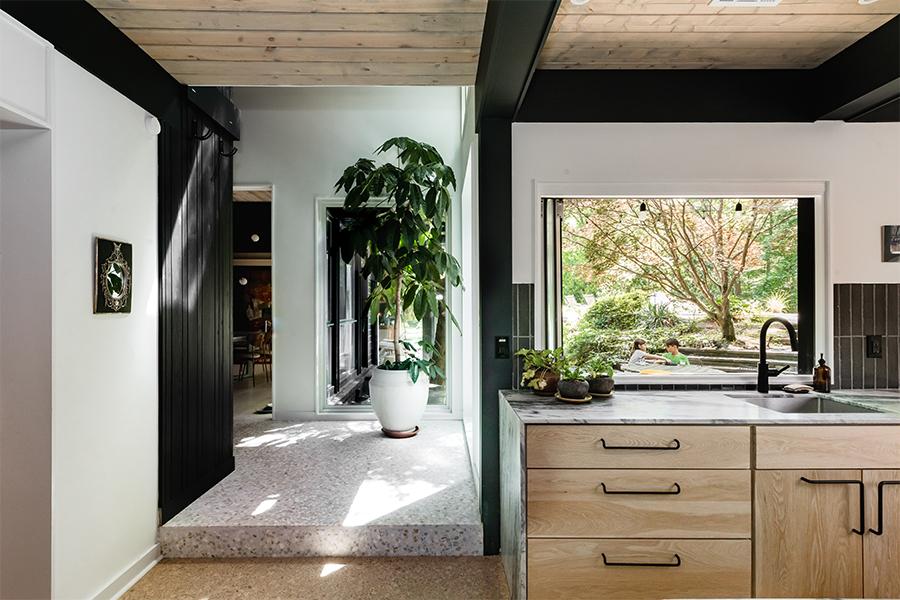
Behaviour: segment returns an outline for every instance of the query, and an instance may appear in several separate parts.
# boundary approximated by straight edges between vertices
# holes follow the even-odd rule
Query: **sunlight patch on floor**
[[[338,563],[326,563],[322,568],[320,573],[320,577],[326,577],[346,567],[346,564]]]
[[[345,527],[356,527],[368,524],[377,519],[430,496],[444,490],[448,485],[436,485],[430,482],[422,480],[411,480],[401,483],[394,483],[379,479],[366,479],[360,486],[355,496],[352,504],[342,524]]]
[[[279,498],[280,494],[271,494],[259,504],[256,508],[251,514],[251,516],[257,516],[266,512],[275,506]]]

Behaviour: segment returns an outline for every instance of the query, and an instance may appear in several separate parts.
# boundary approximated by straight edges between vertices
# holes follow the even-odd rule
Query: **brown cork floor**
[[[509,598],[502,567],[498,557],[407,557],[385,558],[354,557],[350,558],[218,559],[166,559],[157,565],[123,596],[123,600],[231,600],[322,599],[349,600],[375,598],[397,600],[500,600]]]

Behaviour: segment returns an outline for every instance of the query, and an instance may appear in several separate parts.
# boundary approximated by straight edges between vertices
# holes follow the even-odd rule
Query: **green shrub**
[[[580,322],[580,328],[607,329],[632,329],[639,324],[642,310],[646,303],[646,295],[641,291],[600,297],[588,310]]]
[[[675,312],[669,305],[657,304],[648,302],[644,307],[641,313],[641,319],[645,327],[658,328],[662,327],[675,328],[680,326],[682,321]]]

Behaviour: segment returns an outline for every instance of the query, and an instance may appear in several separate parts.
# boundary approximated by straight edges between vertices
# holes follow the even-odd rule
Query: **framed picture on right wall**
[[[900,262],[900,225],[886,225],[882,227],[882,241],[883,253],[882,262]]]

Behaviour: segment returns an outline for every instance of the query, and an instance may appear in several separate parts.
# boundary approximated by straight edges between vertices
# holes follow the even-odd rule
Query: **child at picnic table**
[[[638,338],[633,342],[633,350],[628,362],[633,365],[644,365],[652,363],[663,364],[670,364],[669,360],[663,356],[655,355],[647,352],[647,343],[645,340]]]
[[[687,356],[679,352],[680,344],[676,338],[670,338],[665,343],[666,351],[661,355],[671,364],[682,366],[689,366],[690,362]]]

